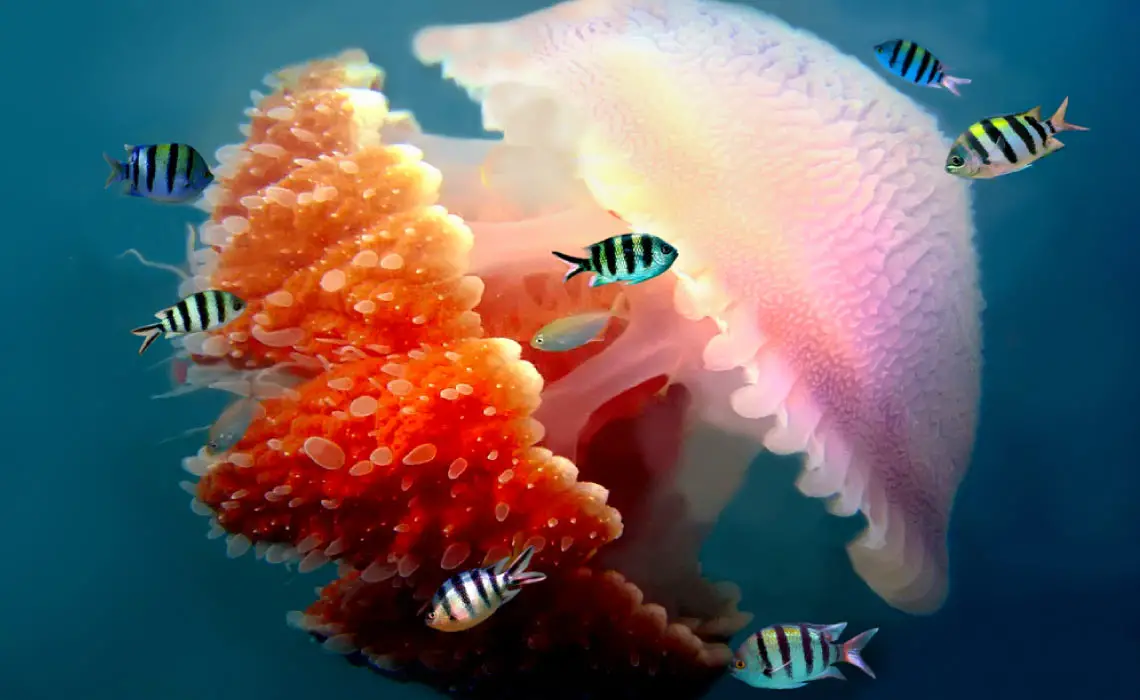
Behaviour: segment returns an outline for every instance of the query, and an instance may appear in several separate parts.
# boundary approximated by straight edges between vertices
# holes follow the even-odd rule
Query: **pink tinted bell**
[[[550,249],[571,250],[626,228],[605,210],[614,210],[636,230],[651,231],[679,248],[675,281],[630,288],[631,323],[613,345],[546,389],[543,402],[559,409],[541,417],[554,448],[571,453],[585,414],[628,386],[665,372],[692,388],[695,408],[721,429],[753,436],[776,453],[807,453],[798,487],[809,496],[829,497],[833,513],[866,515],[868,527],[848,548],[855,570],[888,603],[910,612],[938,609],[947,591],[947,525],[954,494],[969,464],[980,391],[980,300],[970,201],[965,183],[942,172],[948,143],[931,116],[864,65],[809,34],[746,7],[694,0],[573,0],[508,22],[426,28],[413,43],[420,60],[438,65],[481,104],[485,127],[504,133],[502,142],[451,140],[416,132],[408,135],[444,173],[444,203],[466,218],[477,236],[472,258],[476,273],[523,261],[547,264]],[[717,480],[710,465],[700,489]],[[729,493],[706,496],[722,506]]]

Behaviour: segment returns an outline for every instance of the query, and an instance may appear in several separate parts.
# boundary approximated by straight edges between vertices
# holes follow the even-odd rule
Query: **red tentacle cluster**
[[[435,205],[441,176],[410,147],[380,143],[380,128],[404,117],[390,112],[380,89],[383,75],[358,52],[280,72],[277,89],[254,107],[246,144],[227,150],[211,200],[215,207],[202,235],[217,253],[201,273],[211,286],[238,292],[250,305],[245,315],[195,348],[195,361],[248,371],[287,367],[291,376],[233,449],[217,458],[191,457],[188,469],[200,475],[196,506],[226,532],[231,556],[253,549],[272,562],[295,561],[303,573],[335,561],[341,574],[294,623],[361,663],[454,689],[544,687],[543,697],[558,697],[563,687],[582,688],[588,676],[626,684],[666,681],[671,689],[702,687],[722,670],[728,651],[674,622],[621,573],[598,569],[592,557],[622,533],[622,515],[607,503],[607,489],[578,479],[579,467],[539,446],[543,427],[532,419],[544,380],[512,339],[482,337],[482,281],[465,273],[472,235],[462,221]],[[487,564],[529,545],[538,550],[531,568],[549,576],[483,624],[465,633],[444,634],[426,627],[418,610],[437,585],[457,570]],[[658,470],[643,467],[636,449],[614,440],[593,442],[581,470],[602,482],[611,477],[631,509]],[[659,387],[645,386],[613,403],[606,421],[637,421],[630,408],[654,400],[678,416],[683,405],[651,396]]]

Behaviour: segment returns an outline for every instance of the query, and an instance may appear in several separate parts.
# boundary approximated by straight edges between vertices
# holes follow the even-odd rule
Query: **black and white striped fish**
[[[509,558],[503,558],[493,566],[465,571],[452,577],[442,584],[431,600],[422,610],[429,610],[425,620],[428,626],[440,631],[455,632],[469,629],[485,621],[503,605],[518,595],[522,586],[540,582],[546,579],[545,574],[526,571],[535,551],[533,546],[527,548],[512,562],[508,565]]]
[[[240,316],[246,307],[246,302],[230,292],[210,289],[191,294],[174,305],[156,313],[155,317],[160,321],[133,329],[132,333],[145,338],[138,352],[141,356],[160,335],[169,338],[191,333],[207,331],[222,327]]]
[[[946,74],[944,65],[928,50],[911,41],[896,39],[878,44],[874,48],[878,62],[891,73],[915,85],[938,88],[942,86],[956,96],[960,96],[957,85],[972,83],[970,79],[957,77]]]
[[[1022,113],[983,119],[971,126],[956,139],[947,156],[945,169],[950,174],[969,179],[989,179],[1024,169],[1040,159],[1063,148],[1064,144],[1056,138],[1057,134],[1066,131],[1088,131],[1086,127],[1069,124],[1064,120],[1068,102],[1067,96],[1051,118],[1042,121],[1039,106]]]
[[[213,181],[214,177],[202,155],[191,146],[177,143],[124,146],[129,155],[125,162],[118,161],[107,154],[103,156],[112,169],[104,187],[108,187],[117,182],[125,181],[129,183],[128,194],[161,202],[171,203],[186,202],[199,196]]]
[[[624,233],[587,246],[588,257],[577,257],[554,251],[553,255],[572,266],[563,279],[567,281],[580,273],[591,272],[596,273],[589,283],[590,288],[618,282],[636,284],[653,278],[667,271],[677,258],[678,252],[674,246],[655,236],[643,233]]]
[[[735,677],[753,687],[772,689],[790,689],[802,687],[808,682],[823,678],[846,679],[834,664],[841,661],[855,665],[874,679],[875,675],[861,657],[861,650],[877,632],[878,628],[868,630],[843,643],[837,641],[847,623],[828,625],[801,623],[772,625],[748,637],[738,650],[730,670]]]

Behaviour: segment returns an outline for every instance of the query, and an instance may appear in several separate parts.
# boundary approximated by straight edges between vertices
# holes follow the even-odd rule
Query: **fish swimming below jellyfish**
[[[457,632],[469,629],[483,622],[520,593],[523,587],[546,580],[546,574],[526,571],[536,550],[530,545],[511,562],[507,556],[489,567],[463,571],[444,582],[423,609],[427,614],[425,620],[429,627],[443,632]]]
[[[832,514],[865,516],[867,527],[847,548],[854,570],[874,591],[898,609],[927,614],[940,608],[949,590],[948,526],[955,494],[970,465],[980,402],[981,307],[971,192],[964,179],[945,176],[947,140],[933,116],[900,90],[896,79],[809,33],[743,4],[700,0],[569,0],[510,20],[425,27],[415,35],[412,50],[477,100],[485,129],[503,134],[483,142],[410,132],[403,136],[443,173],[441,204],[461,215],[474,233],[472,274],[503,270],[580,246],[591,231],[614,226],[613,210],[634,230],[655,232],[685,253],[670,267],[676,282],[648,285],[621,334],[599,354],[545,387],[537,419],[546,426],[546,440],[573,449],[588,417],[615,394],[683,365],[677,381],[693,390],[693,414],[722,431],[745,437],[779,454],[803,453],[805,466],[796,484],[805,495],[828,499]],[[506,147],[529,150],[525,163],[568,163],[560,180],[547,170],[532,190],[463,191],[459,182],[479,188],[478,155]],[[701,464],[701,483],[724,485],[716,497],[701,495],[701,504],[714,519],[747,466]],[[465,203],[498,196],[534,205],[511,221],[468,216]],[[498,158],[495,176],[517,188],[527,186],[526,172],[507,173],[513,159]]]
[[[771,689],[792,689],[802,687],[808,682],[825,678],[845,680],[845,676],[834,664],[841,661],[855,666],[874,679],[875,674],[862,658],[861,651],[877,632],[878,628],[868,629],[844,643],[837,642],[847,623],[828,625],[798,623],[771,625],[748,637],[738,650],[730,670],[733,676],[753,687]]]

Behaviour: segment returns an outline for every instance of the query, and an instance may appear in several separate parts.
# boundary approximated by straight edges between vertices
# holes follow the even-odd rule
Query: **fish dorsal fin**
[[[504,573],[509,579],[513,579],[526,571],[535,552],[535,546],[529,546],[521,552],[507,568]]]
[[[831,641],[837,641],[847,626],[845,621],[840,623],[832,624],[828,625],[805,623],[805,627],[819,631],[827,639]]]
[[[1033,118],[1039,121],[1043,121],[1041,115],[1041,106],[1039,105],[1027,111],[1025,115]]]

